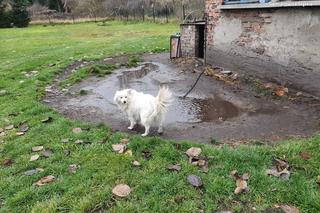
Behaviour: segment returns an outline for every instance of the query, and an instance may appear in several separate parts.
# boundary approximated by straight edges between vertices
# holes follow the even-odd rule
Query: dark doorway
[[[205,37],[204,39],[205,33],[205,25],[199,24],[200,25],[196,25],[196,41],[195,56],[199,58],[204,58],[204,43]]]

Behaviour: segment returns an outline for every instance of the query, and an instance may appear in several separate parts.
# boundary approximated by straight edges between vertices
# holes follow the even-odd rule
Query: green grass
[[[27,121],[30,128],[25,136],[15,136],[15,130],[8,131],[6,136],[0,138],[0,159],[1,163],[6,159],[11,159],[15,162],[10,166],[0,165],[0,212],[89,212],[101,210],[107,212],[199,212],[202,208],[206,212],[221,210],[233,210],[237,212],[250,212],[254,206],[259,213],[278,204],[289,204],[297,207],[303,212],[320,212],[320,198],[319,187],[316,182],[320,172],[320,137],[316,136],[305,140],[286,141],[276,146],[242,146],[236,149],[226,146],[221,148],[211,145],[202,145],[203,155],[211,156],[208,173],[204,173],[194,166],[190,165],[184,153],[192,144],[187,142],[181,143],[150,137],[130,136],[130,148],[133,152],[133,156],[121,155],[112,152],[111,144],[118,143],[120,139],[127,136],[122,133],[114,133],[102,124],[96,126],[66,119],[39,101],[44,93],[45,87],[51,83],[55,75],[59,74],[60,69],[79,59],[93,60],[126,53],[155,52],[168,49],[168,36],[178,30],[177,25],[159,25],[148,23],[124,24],[117,22],[111,22],[106,26],[102,27],[92,23],[69,25],[60,25],[52,27],[32,26],[25,29],[0,29],[0,90],[6,90],[0,97],[0,127]],[[287,159],[292,167],[293,174],[288,182],[265,176],[265,170],[270,167],[275,156]],[[250,193],[238,196],[234,195],[235,183],[229,174],[235,168],[241,173],[248,172],[252,175],[249,181]],[[53,156],[29,163],[32,146],[42,145],[53,150]],[[132,187],[133,191],[127,198],[119,199],[112,196],[112,188],[119,183],[125,183]],[[195,174],[201,177],[205,187],[199,191],[188,184],[186,179],[189,174]],[[38,188],[32,184],[46,175],[53,175],[58,179],[54,182]],[[182,164],[182,170],[178,172],[170,172],[165,168],[176,161]],[[37,167],[44,168],[45,172],[25,177],[23,172]],[[69,164],[81,165],[75,174],[68,173]],[[312,157],[308,160],[303,160],[298,153],[302,151],[308,152]],[[22,73],[37,70],[39,75],[28,78]],[[71,132],[76,126],[86,130],[77,135]],[[73,143],[77,138],[90,143],[78,146]],[[143,159],[143,151],[149,151],[152,155],[150,160]],[[139,168],[133,167],[130,162],[135,159],[143,165]],[[42,124],[41,119],[49,116],[53,118],[52,122]],[[60,142],[69,137],[69,143]],[[70,151],[70,155],[66,156],[65,151]]]
[[[86,66],[83,68],[78,69],[76,72],[72,73],[65,79],[59,82],[59,85],[63,88],[65,88],[80,82],[81,81],[91,75],[94,75],[98,77],[103,77],[112,73],[112,71],[119,67],[113,64],[94,64],[92,65]]]

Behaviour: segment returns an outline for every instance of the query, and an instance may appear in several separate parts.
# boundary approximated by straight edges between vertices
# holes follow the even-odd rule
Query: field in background
[[[138,136],[129,136],[133,156],[116,154],[112,151],[111,144],[118,143],[121,138],[129,137],[121,133],[113,133],[103,125],[92,125],[78,121],[70,121],[39,102],[46,88],[62,68],[78,60],[95,60],[128,53],[159,52],[168,50],[169,36],[179,30],[176,24],[126,23],[116,22],[108,22],[103,26],[93,23],[49,26],[45,27],[38,25],[22,29],[0,29],[0,95],[0,127],[27,122],[30,130],[23,136],[17,136],[14,130],[7,130],[5,136],[0,136],[0,212],[132,212],[214,212],[220,210],[232,210],[236,212],[259,212],[275,210],[275,205],[286,204],[297,207],[303,212],[320,212],[319,178],[320,172],[320,140],[319,136],[304,140],[287,141],[275,146],[242,146],[235,148],[224,146],[217,146],[218,142],[212,145],[193,145],[189,142],[179,143],[158,138],[142,138]],[[266,176],[265,171],[272,166],[273,157],[287,159],[293,172],[288,181]],[[204,156],[210,156],[208,173],[204,173],[194,166],[189,164],[184,152],[192,146],[202,147]],[[249,181],[250,193],[241,195],[234,195],[235,182],[230,176],[230,172],[236,168],[241,174],[247,172],[251,175]],[[125,183],[131,186],[133,190],[129,197],[122,199],[113,198],[111,190],[117,183]],[[31,147],[41,145],[53,151],[53,155],[48,158],[41,157],[38,161],[28,162],[32,154]],[[195,174],[202,178],[204,185],[203,189],[196,189],[189,184],[186,179],[189,174]],[[37,180],[48,175],[54,175],[57,179],[52,183],[39,187],[33,185]],[[179,172],[170,172],[165,167],[175,163],[181,163],[183,169]],[[25,177],[24,172],[38,167],[43,168],[44,172]],[[69,164],[81,165],[75,174],[68,172]],[[84,131],[78,135],[71,132],[74,127],[81,127]],[[142,165],[139,169],[131,165],[132,160],[138,160]],[[77,138],[90,143],[83,145],[73,144]],[[38,71],[38,75],[27,77],[24,72]],[[49,123],[42,123],[41,119],[51,116],[53,120]],[[308,159],[301,157],[301,152],[308,153]],[[151,159],[145,159],[145,153],[150,153]],[[61,143],[67,137],[70,143]]]

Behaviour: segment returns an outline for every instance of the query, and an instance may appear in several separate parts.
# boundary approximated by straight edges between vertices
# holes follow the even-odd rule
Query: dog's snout
[[[128,102],[124,101],[123,103],[126,104]]]

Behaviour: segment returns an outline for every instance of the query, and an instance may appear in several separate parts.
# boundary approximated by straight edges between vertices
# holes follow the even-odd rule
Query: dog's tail
[[[168,87],[161,87],[156,98],[158,102],[158,112],[162,113],[166,113],[168,109],[168,108],[172,102],[172,94],[169,90]]]

